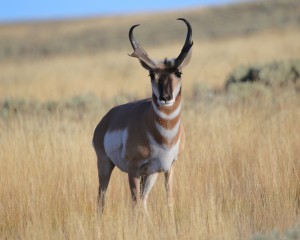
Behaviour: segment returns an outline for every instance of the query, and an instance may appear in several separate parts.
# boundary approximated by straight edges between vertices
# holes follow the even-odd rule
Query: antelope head
[[[192,29],[190,23],[186,19],[182,18],[176,19],[183,21],[187,26],[187,34],[185,42],[183,47],[180,53],[177,58],[170,59],[170,60],[166,58],[165,60],[158,62],[153,61],[146,52],[141,46],[135,39],[133,35],[133,29],[140,25],[135,25],[130,28],[129,35],[129,39],[134,50],[135,51],[128,56],[138,58],[141,64],[145,69],[149,71],[149,75],[151,79],[151,81],[153,96],[159,106],[166,107],[172,106],[175,102],[176,98],[181,91],[181,82],[182,68],[188,64],[191,58],[191,48],[193,44],[192,37]]]

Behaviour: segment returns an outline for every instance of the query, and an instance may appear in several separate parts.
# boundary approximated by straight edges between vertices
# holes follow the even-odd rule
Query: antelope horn
[[[178,68],[181,64],[188,54],[190,50],[193,45],[192,36],[192,28],[190,24],[186,19],[182,18],[178,18],[177,20],[181,20],[184,21],[187,26],[188,31],[187,32],[186,40],[182,49],[179,55],[175,60],[175,67]]]
[[[154,61],[153,61],[149,58],[147,53],[146,52],[141,46],[135,39],[133,35],[133,31],[135,27],[139,26],[139,24],[132,26],[129,31],[129,39],[132,46],[134,50],[135,51],[131,54],[129,54],[129,56],[138,58],[142,64],[143,62],[147,67],[151,69],[155,69],[157,67]]]

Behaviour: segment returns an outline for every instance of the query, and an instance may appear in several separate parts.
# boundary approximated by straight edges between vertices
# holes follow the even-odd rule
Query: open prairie
[[[256,85],[249,84],[249,94],[224,91],[225,82],[233,71],[241,66],[262,66],[267,63],[300,58],[300,5],[294,1],[264,1],[231,6],[157,15],[116,17],[60,22],[14,24],[0,26],[0,239],[175,239],[300,239],[300,92],[291,87],[273,89]],[[180,14],[191,20],[194,36],[193,57],[191,63],[183,70],[183,120],[187,137],[186,149],[175,164],[174,194],[175,198],[174,213],[175,221],[171,221],[167,207],[162,175],[149,195],[149,210],[152,224],[141,211],[132,211],[127,175],[115,168],[107,194],[107,204],[104,215],[97,214],[97,193],[98,183],[96,158],[91,142],[94,128],[100,119],[112,106],[136,99],[149,97],[151,93],[149,75],[134,58],[127,57],[131,50],[127,35],[130,26],[137,23],[143,23],[137,30],[137,37],[154,59],[177,56],[185,37],[185,26],[175,20]],[[111,42],[96,31],[99,26],[104,35],[113,37]],[[102,39],[102,45],[97,43],[97,36]],[[154,24],[148,21],[155,16]],[[203,19],[207,19],[207,24],[202,24]],[[151,42],[151,35],[157,33]],[[162,24],[155,28],[161,19]],[[164,41],[158,40],[161,35]]]

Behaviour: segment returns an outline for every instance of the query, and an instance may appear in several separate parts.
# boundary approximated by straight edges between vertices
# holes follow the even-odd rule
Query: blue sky
[[[0,4],[0,22],[6,22],[28,20],[50,19],[63,18],[68,18],[92,16],[110,15],[129,14],[133,13],[157,11],[172,10],[188,8],[192,8],[198,6],[203,6],[225,4],[234,1],[232,0],[154,0],[150,1],[140,0],[77,0],[22,0],[2,0]]]

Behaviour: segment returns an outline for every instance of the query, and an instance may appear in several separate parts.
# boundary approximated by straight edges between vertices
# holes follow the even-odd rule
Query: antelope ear
[[[150,66],[146,63],[141,60],[139,60],[140,63],[142,67],[149,71],[150,71],[154,70],[152,66]]]
[[[192,50],[191,48],[187,55],[183,61],[180,65],[180,66],[178,67],[183,68],[188,65],[192,57]]]

